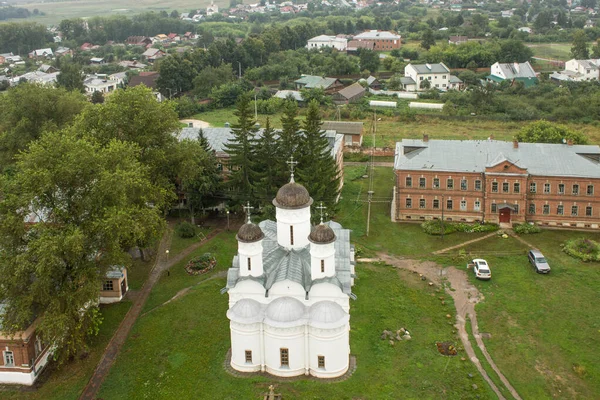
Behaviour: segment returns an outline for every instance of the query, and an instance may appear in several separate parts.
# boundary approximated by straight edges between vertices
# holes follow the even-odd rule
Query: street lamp
[[[169,251],[168,248],[165,252],[166,256],[166,260],[168,263],[169,257]]]
[[[444,237],[444,213],[445,201],[445,197],[446,196],[442,195],[442,200],[441,219],[441,237],[442,241]]]
[[[227,231],[231,230],[230,229],[229,221],[229,217],[230,211],[228,210],[226,210],[227,220]]]

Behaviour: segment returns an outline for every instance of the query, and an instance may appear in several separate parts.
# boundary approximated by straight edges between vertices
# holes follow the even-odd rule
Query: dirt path
[[[445,288],[446,293],[453,298],[457,313],[456,327],[467,355],[474,364],[483,378],[497,395],[499,399],[505,400],[504,396],[486,372],[476,354],[469,340],[466,325],[467,318],[471,320],[472,333],[476,340],[477,345],[484,355],[487,361],[514,398],[514,399],[521,400],[520,396],[496,365],[487,350],[479,332],[475,309],[475,304],[483,300],[483,296],[476,287],[470,284],[465,271],[454,267],[444,268],[433,262],[422,262],[414,260],[404,259],[379,252],[378,259],[366,259],[357,261],[382,261],[395,267],[419,273],[442,288],[443,278],[447,279],[453,289]]]
[[[474,239],[461,243],[457,245],[446,248],[433,252],[433,254],[437,254],[436,255],[444,253],[448,251],[456,249],[472,243],[474,243],[494,236],[498,233],[494,232],[479,238]]]
[[[156,260],[148,278],[139,292],[136,296],[132,306],[117,329],[106,348],[103,355],[92,376],[79,398],[79,400],[94,400],[99,389],[102,383],[108,374],[137,318],[139,317],[153,287],[160,278],[163,272],[186,257],[193,251],[210,240],[223,230],[220,228],[216,228],[207,235],[205,240],[195,243],[167,261],[166,256],[166,251],[170,245],[172,230],[170,229],[164,234],[159,245]]]
[[[366,166],[370,164],[370,162],[344,162],[344,166]],[[394,162],[375,162],[373,163],[375,167],[392,167],[394,166]]]

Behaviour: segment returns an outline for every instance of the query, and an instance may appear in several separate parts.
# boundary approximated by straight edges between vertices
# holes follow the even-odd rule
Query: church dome
[[[310,325],[321,328],[331,328],[338,327],[344,324],[349,320],[349,316],[340,305],[332,301],[321,301],[316,303],[310,307],[309,312]]]
[[[231,320],[238,322],[244,322],[249,323],[258,322],[262,320],[261,312],[262,308],[261,304],[255,300],[247,298],[238,301],[234,306],[229,309],[227,313],[227,317]]]
[[[267,319],[273,322],[277,325],[301,321],[305,316],[305,306],[297,299],[290,297],[282,297],[275,300],[269,304],[265,311]]]
[[[314,227],[309,236],[310,241],[316,244],[326,244],[333,243],[336,239],[335,232],[327,225],[322,223]]]
[[[258,241],[264,238],[264,234],[259,226],[250,222],[248,222],[240,227],[236,237],[238,241],[249,243]]]
[[[291,209],[304,208],[310,206],[313,201],[305,187],[294,182],[290,182],[280,188],[277,193],[276,197],[273,201],[274,205],[279,208]]]

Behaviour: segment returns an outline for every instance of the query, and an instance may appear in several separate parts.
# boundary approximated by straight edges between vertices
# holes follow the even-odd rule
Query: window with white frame
[[[454,185],[453,187],[453,180],[452,178],[448,178],[447,181],[447,189],[453,189]]]
[[[530,187],[529,189],[530,193],[536,193],[537,191],[537,186],[535,182],[531,182],[533,183],[530,183]]]
[[[536,208],[535,203],[530,203],[529,206],[529,214],[533,215],[534,214],[536,213]]]
[[[550,183],[545,183],[544,186],[544,193],[547,194],[551,193],[551,188]]]
[[[426,178],[422,177],[420,178],[419,179],[419,188],[423,188],[422,189],[426,188]]]
[[[574,205],[573,207],[572,205],[571,211],[571,215],[573,216],[577,216],[578,214],[578,206]]]
[[[592,208],[591,206],[586,206],[585,214],[586,216],[590,216],[591,217],[593,215]]]
[[[546,205],[543,205],[543,213],[544,215],[548,215],[550,212],[550,206],[548,204],[544,204]]]
[[[461,182],[461,190],[462,190],[466,191],[468,188],[468,184],[466,179],[462,179]]]
[[[515,182],[513,185],[513,193],[520,193],[520,184],[519,182]]]
[[[497,211],[497,205],[496,203],[492,203],[491,205],[491,209],[490,207],[492,213],[496,213]]]
[[[564,194],[565,192],[565,185],[563,184],[558,184],[558,194]]]
[[[449,199],[448,201],[447,199],[446,208],[448,210],[452,210],[453,208],[453,200]]]
[[[579,193],[579,186],[578,184],[574,184],[572,187],[572,194],[574,195],[578,195]]]
[[[419,199],[419,207],[420,209],[424,209],[426,206],[426,200],[424,199]]]
[[[502,185],[502,192],[505,193],[509,193],[509,183],[507,182],[503,182]]]
[[[405,186],[408,187],[412,187],[412,178],[409,176],[408,175],[405,179]]]
[[[564,206],[562,205],[558,205],[557,208],[557,215],[564,215]]]
[[[405,205],[406,208],[412,208],[412,199],[410,198],[406,198]]]
[[[474,211],[480,211],[481,207],[481,205],[480,200],[479,202],[478,200],[474,202]]]
[[[481,191],[480,190],[482,189],[481,180],[475,180],[474,184],[475,190]]]
[[[434,209],[439,209],[440,207],[440,201],[438,199],[434,199],[432,203],[433,210]]]
[[[499,186],[498,182],[492,182],[492,184],[491,189],[492,193],[498,193],[499,187]]]
[[[12,351],[8,351],[8,350],[3,352],[4,360],[4,366],[7,367],[14,367],[15,365],[14,354]]]
[[[103,284],[103,291],[113,291],[114,286],[113,285],[113,281],[111,280],[105,280]]]
[[[434,178],[433,181],[433,186],[431,186],[435,189],[440,188],[440,179],[438,178]]]
[[[587,185],[587,189],[586,194],[590,196],[594,194],[594,186],[592,185]]]
[[[467,203],[466,200],[461,200],[460,203],[460,210],[462,211],[466,211],[467,207]]]

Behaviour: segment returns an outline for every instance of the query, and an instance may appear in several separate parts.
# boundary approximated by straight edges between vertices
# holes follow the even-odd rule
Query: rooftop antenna
[[[249,201],[248,201],[245,207],[244,205],[243,208],[247,215],[247,223],[251,223],[251,210],[255,208],[253,207],[251,207]]]
[[[285,162],[289,165],[290,169],[291,176],[290,177],[290,183],[294,183],[295,182],[294,177],[294,172],[295,166],[299,163],[296,161],[294,161],[294,159],[293,155],[291,155],[289,160]]]
[[[328,207],[324,206],[323,207],[323,202],[321,201],[319,206],[315,207],[320,211],[320,223],[323,224],[323,211]]]

